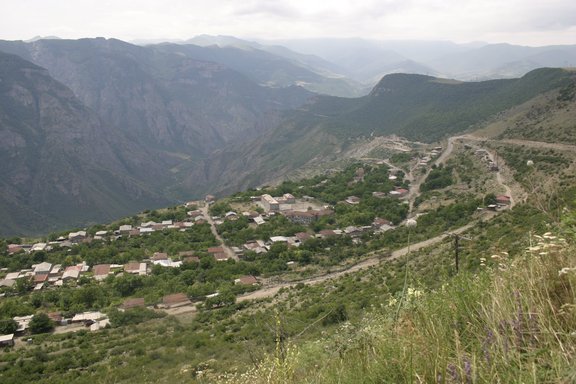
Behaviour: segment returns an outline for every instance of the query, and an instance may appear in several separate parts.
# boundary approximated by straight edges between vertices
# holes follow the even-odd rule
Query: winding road
[[[228,258],[231,258],[237,261],[240,259],[234,252],[231,248],[226,245],[223,239],[218,232],[216,228],[216,225],[209,213],[209,207],[207,203],[205,206],[200,209],[203,215],[207,221],[210,225],[211,231],[216,238],[220,244],[220,246],[224,251],[224,252]]]
[[[404,256],[410,253],[439,243],[450,236],[463,233],[475,226],[477,220],[454,230],[394,251],[387,257],[383,257],[380,251],[372,252],[369,257],[347,268],[322,275],[295,281],[284,282],[268,285],[260,289],[238,297],[237,302],[273,297],[283,288],[289,288],[301,284],[314,285],[352,273],[373,267],[384,261],[390,261]],[[446,150],[435,160],[434,165],[444,164],[453,151],[455,141],[468,141],[483,142],[496,140],[464,135],[451,137],[448,140]],[[547,143],[533,142],[518,140],[502,140],[501,142],[518,145],[524,145],[576,151],[576,146],[571,145]],[[419,186],[430,172],[430,168],[422,177],[416,178],[412,173],[417,167],[410,169],[410,176],[413,182],[410,194],[410,206],[412,207],[414,200],[419,192]],[[500,168],[496,173],[496,181],[506,192],[511,199],[510,208],[516,204],[516,199]],[[212,220],[208,215],[207,206],[205,211],[214,232],[216,230]],[[496,154],[487,150],[491,159],[496,161]],[[502,159],[498,158],[498,164],[505,165]],[[221,238],[216,231],[215,236],[224,244]],[[497,215],[484,218],[488,220]],[[394,167],[394,165],[388,163],[389,166]]]
[[[262,299],[276,295],[280,289],[293,287],[299,284],[303,284],[312,285],[324,282],[328,280],[333,279],[378,265],[380,262],[393,260],[404,256],[410,253],[441,242],[448,237],[456,234],[460,234],[472,228],[477,223],[473,222],[461,227],[434,237],[408,246],[394,251],[387,257],[383,257],[378,251],[372,252],[372,256],[361,261],[347,268],[322,275],[296,281],[286,282],[267,286],[263,288],[238,297],[237,302],[249,300]]]

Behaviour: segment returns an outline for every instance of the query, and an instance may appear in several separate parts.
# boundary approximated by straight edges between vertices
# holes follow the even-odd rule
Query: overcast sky
[[[0,0],[0,39],[25,40],[37,36],[58,36],[64,38],[99,37],[113,37],[128,41],[139,39],[187,39],[200,34],[231,35],[243,38],[260,38],[264,39],[320,37],[359,37],[386,40],[390,39],[447,40],[458,42],[486,41],[492,43],[503,42],[526,45],[576,44],[576,0],[161,0]]]

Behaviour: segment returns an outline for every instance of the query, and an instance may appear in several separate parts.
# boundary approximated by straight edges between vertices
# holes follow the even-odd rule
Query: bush
[[[30,331],[34,334],[51,332],[54,328],[54,324],[47,314],[43,313],[38,314],[34,315],[29,324]]]

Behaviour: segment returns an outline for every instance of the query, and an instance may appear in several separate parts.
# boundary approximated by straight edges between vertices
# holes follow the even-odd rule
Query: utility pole
[[[454,233],[450,235],[454,238],[454,248],[455,268],[456,274],[460,273],[459,272],[459,257],[460,239],[462,239],[470,241],[471,239],[460,235],[455,233]]]

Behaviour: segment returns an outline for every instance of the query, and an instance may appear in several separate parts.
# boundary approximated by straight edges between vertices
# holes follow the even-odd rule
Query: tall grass
[[[399,318],[395,320],[396,302],[383,303],[386,309],[368,313],[359,323],[344,323],[332,337],[298,346],[289,346],[288,351],[280,360],[277,355],[266,360],[257,369],[222,380],[231,383],[574,383],[576,379],[576,247],[550,234],[534,237],[534,244],[522,256],[510,261],[505,253],[485,257],[482,261],[484,270],[476,274],[462,274],[454,278],[437,291],[423,292],[412,289],[404,299]]]

